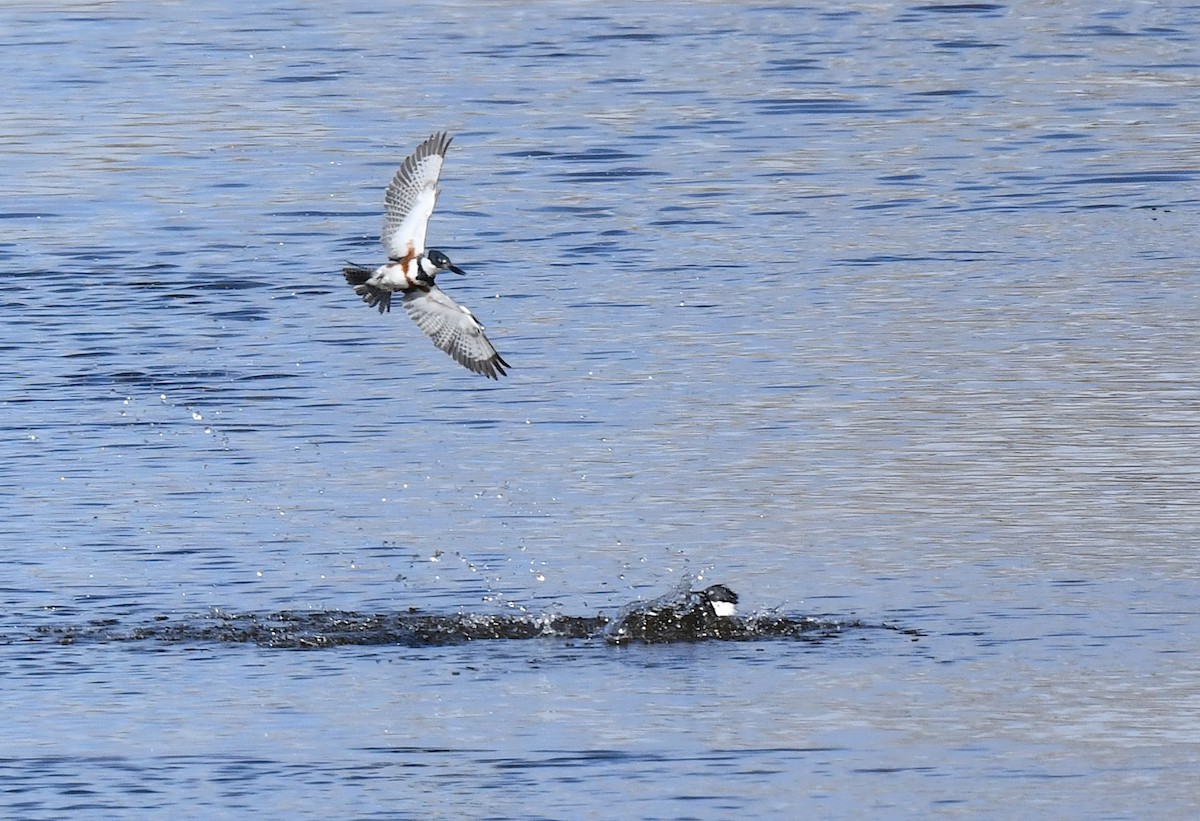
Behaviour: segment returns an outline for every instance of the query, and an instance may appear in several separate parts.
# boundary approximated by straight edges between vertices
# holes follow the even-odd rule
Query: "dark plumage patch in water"
[[[152,624],[128,627],[113,619],[80,626],[50,626],[39,628],[38,635],[61,643],[158,641],[172,643],[251,643],[270,648],[313,649],[351,645],[443,646],[482,640],[517,640],[539,638],[594,639],[613,644],[642,643],[685,643],[715,640],[752,641],[771,639],[824,640],[850,629],[873,628],[899,630],[887,625],[872,625],[857,621],[771,615],[737,616],[718,615],[719,602],[734,594],[723,586],[715,585],[700,592],[682,588],[660,598],[627,606],[618,617],[596,616],[467,614],[439,615],[411,612],[395,614],[363,614],[345,611],[283,612],[266,615],[214,612],[185,621],[172,621],[164,617]]]

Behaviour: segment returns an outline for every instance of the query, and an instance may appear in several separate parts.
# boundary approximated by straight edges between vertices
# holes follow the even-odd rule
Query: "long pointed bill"
[[[449,265],[449,270],[456,274],[461,276],[465,276],[465,272],[462,269],[455,265]]]

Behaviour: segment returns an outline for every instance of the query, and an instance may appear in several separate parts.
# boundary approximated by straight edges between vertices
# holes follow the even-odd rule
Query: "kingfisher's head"
[[[444,270],[448,270],[459,275],[465,275],[464,271],[453,264],[443,252],[432,249],[425,252],[424,259],[423,268],[429,268],[428,273],[432,275]]]
[[[728,587],[722,584],[715,584],[699,592],[701,600],[707,602],[717,617],[730,617],[736,615],[736,605],[739,599],[738,595]]]

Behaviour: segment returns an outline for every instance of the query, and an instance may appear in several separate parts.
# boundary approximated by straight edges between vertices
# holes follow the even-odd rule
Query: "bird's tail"
[[[354,289],[355,293],[359,295],[369,307],[378,307],[379,313],[390,312],[390,306],[392,293],[375,287],[367,283],[374,273],[374,269],[349,263],[343,270],[346,280]]]
[[[347,263],[347,267],[343,269],[347,282],[353,286],[357,286],[365,283],[373,273],[373,269],[351,263]]]

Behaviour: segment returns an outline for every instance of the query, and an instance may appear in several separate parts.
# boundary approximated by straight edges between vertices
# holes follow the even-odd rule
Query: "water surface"
[[[1195,268],[1196,8],[1166,4],[1110,9],[1087,4],[842,5],[455,3],[238,6],[213,0],[196,4],[83,3],[0,11],[0,187],[0,352],[0,498],[4,801],[17,816],[552,817],[1186,817],[1196,812],[1198,583],[1200,396]],[[201,624],[215,614],[423,613],[454,618],[601,617],[675,589],[683,578],[736,588],[743,612],[895,625],[918,632],[850,631],[830,641],[713,641],[627,646],[570,638],[292,650],[202,639],[57,643],[51,636],[96,625]],[[383,186],[402,157],[434,129],[455,133],[429,238],[471,274],[444,286],[475,311],[513,372],[499,384],[473,376],[436,350],[404,315],[369,312],[339,280],[343,261],[376,261]]]

